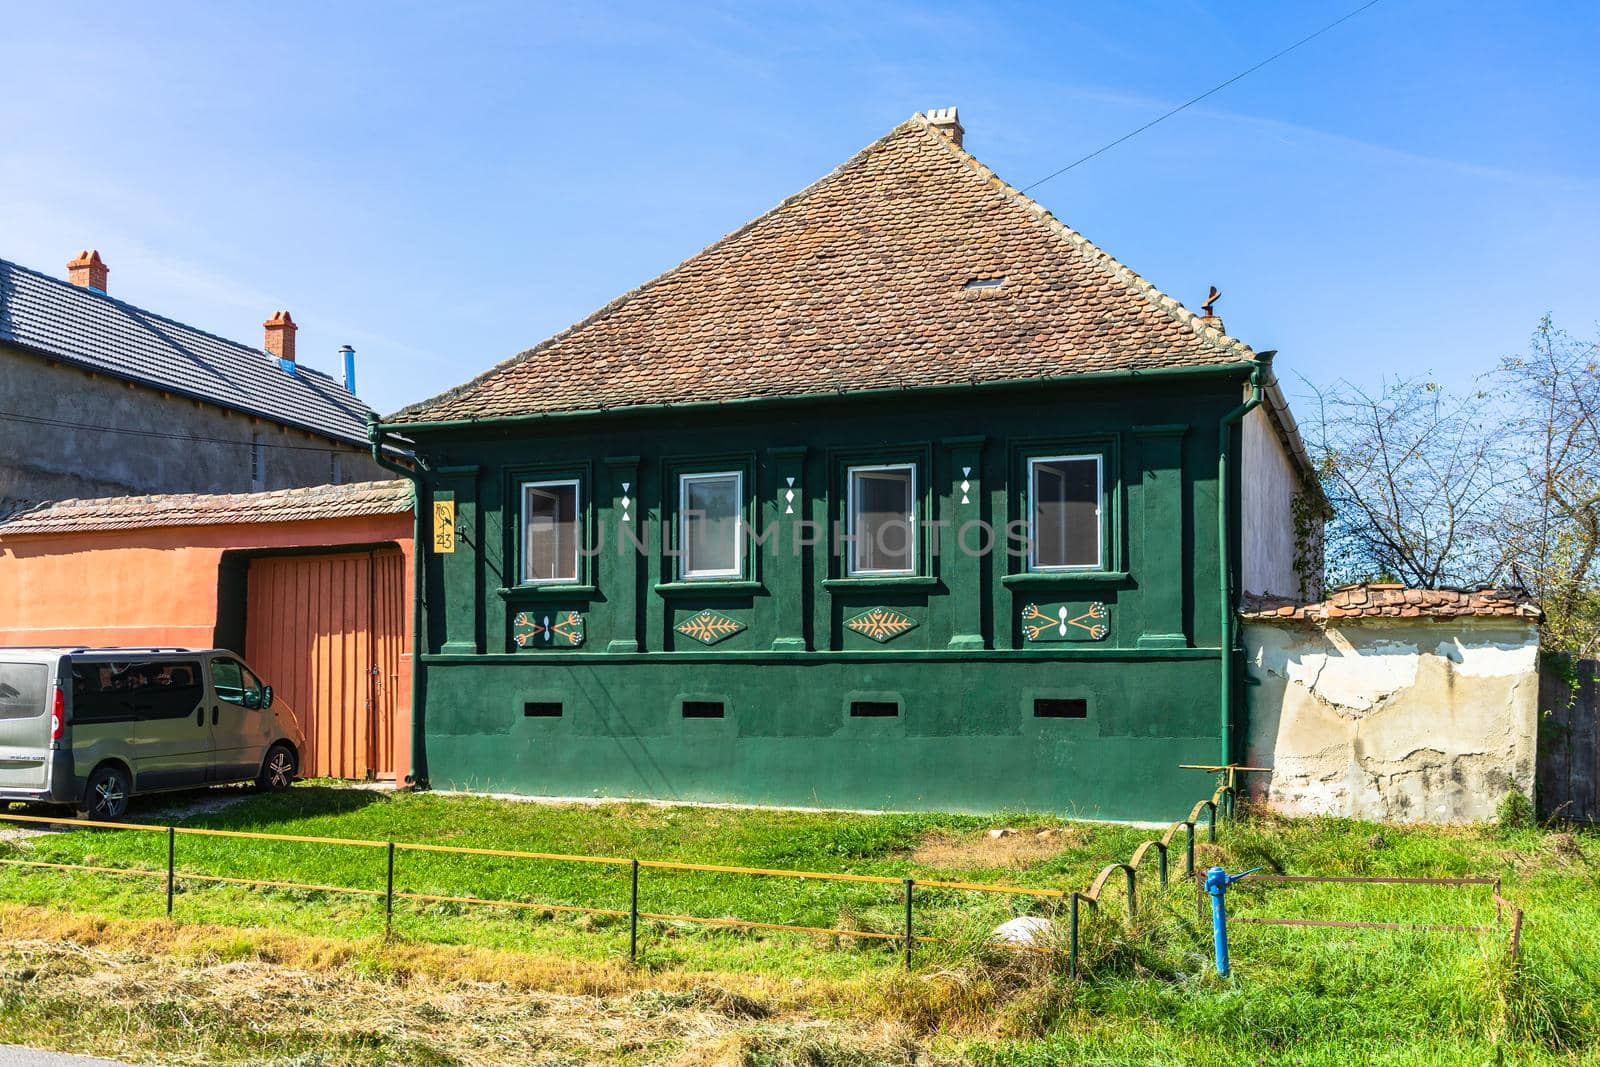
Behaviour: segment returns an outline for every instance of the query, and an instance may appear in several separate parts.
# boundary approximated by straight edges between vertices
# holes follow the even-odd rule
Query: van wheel
[[[91,775],[78,812],[80,818],[108,821],[120,820],[128,810],[131,789],[131,783],[126,772],[117,766],[108,764],[97,768]]]
[[[290,788],[298,772],[298,760],[294,750],[289,746],[281,743],[271,746],[265,758],[257,782],[258,788],[264,791],[281,791]]]

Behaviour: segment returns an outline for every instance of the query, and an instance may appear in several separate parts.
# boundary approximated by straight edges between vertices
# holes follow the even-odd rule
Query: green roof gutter
[[[1005,389],[1035,388],[1065,385],[1121,384],[1137,381],[1184,380],[1254,374],[1259,366],[1253,359],[1206,365],[1104,371],[979,382],[964,382],[856,390],[840,389],[832,391],[672,403],[667,402],[457,419],[381,422],[375,424],[382,433],[403,433],[514,426],[556,419],[617,415],[751,408],[842,399],[880,399],[905,395],[940,396]]]
[[[409,468],[384,456],[385,449],[399,447],[388,440],[388,434],[380,427],[375,414],[368,417],[368,436],[372,457],[378,465],[409,480],[413,488],[413,576],[412,601],[411,728],[410,785],[416,789],[428,789],[428,781],[424,723],[424,705],[420,661],[426,642],[424,632],[423,592],[425,580],[425,544],[423,533],[421,506],[424,498],[420,456],[414,458],[418,468]]]
[[[1232,765],[1234,750],[1233,727],[1233,671],[1235,656],[1235,614],[1232,594],[1231,567],[1231,515],[1228,485],[1233,427],[1263,402],[1263,383],[1276,352],[1261,352],[1249,375],[1249,393],[1244,402],[1219,419],[1219,440],[1217,486],[1220,685],[1219,718],[1221,765]]]

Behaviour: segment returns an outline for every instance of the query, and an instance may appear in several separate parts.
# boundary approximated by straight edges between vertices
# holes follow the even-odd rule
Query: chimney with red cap
[[[295,333],[298,328],[286,310],[275,311],[264,323],[265,331],[265,351],[285,364],[285,369],[292,372],[292,366],[295,362]]]
[[[101,258],[97,250],[84,250],[74,259],[67,264],[71,284],[102,293],[107,292],[107,277],[109,269]]]

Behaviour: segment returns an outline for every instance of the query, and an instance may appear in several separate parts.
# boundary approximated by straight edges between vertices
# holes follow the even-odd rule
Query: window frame
[[[208,677],[211,688],[218,701],[223,702],[252,711],[262,710],[264,694],[266,686],[240,659],[232,656],[213,656],[208,665]],[[238,698],[223,695],[222,690],[217,684],[215,673],[218,664],[231,664],[239,669],[240,685]],[[250,702],[249,695],[255,693],[255,703]]]
[[[584,580],[584,504],[582,479],[576,476],[559,478],[535,479],[520,478],[516,481],[519,505],[519,522],[517,532],[517,558],[519,586],[538,588],[582,584]],[[575,534],[573,541],[573,564],[571,577],[543,578],[531,578],[527,576],[528,564],[528,539],[530,534],[527,490],[557,486],[572,486],[574,496],[573,519]]]
[[[17,720],[37,718],[51,713],[53,697],[49,664],[41,662],[6,661],[0,664],[0,670],[7,668],[17,669],[16,679],[20,682],[23,671],[38,671],[39,694],[37,703],[20,701],[9,704],[0,703],[0,720]],[[17,688],[14,684],[6,683],[20,697],[27,696],[30,692]]]
[[[1028,530],[1027,572],[1041,574],[1102,571],[1107,567],[1107,498],[1105,478],[1106,454],[1101,451],[1053,455],[1029,455],[1025,457],[1026,482],[1024,507]],[[1095,462],[1096,502],[1095,512],[1096,524],[1096,559],[1091,563],[1069,564],[1039,564],[1038,559],[1038,545],[1036,521],[1036,472],[1038,465],[1090,460]]]
[[[677,471],[677,506],[674,525],[677,554],[675,574],[678,581],[689,582],[716,581],[736,581],[744,578],[747,559],[745,547],[744,527],[746,518],[745,470],[737,469]],[[690,482],[734,478],[734,563],[731,569],[704,570],[698,571],[691,569],[688,529],[689,510],[687,500]]]
[[[187,718],[205,704],[210,689],[208,664],[200,656],[194,658],[112,659],[81,659],[74,657],[71,664],[72,690],[71,722],[81,724],[175,720]],[[107,667],[111,676],[129,676],[132,672],[187,667],[191,672],[191,685],[186,687],[197,691],[193,704],[169,706],[159,711],[135,698],[148,689],[160,693],[164,687],[141,685],[120,690],[109,690],[97,687],[93,695],[96,699],[108,692],[126,694],[119,698],[98,708],[99,700],[85,700],[89,695],[79,687],[80,673]]]
[[[844,575],[851,578],[899,577],[917,576],[922,573],[920,532],[918,528],[920,505],[918,494],[918,463],[914,460],[868,464],[846,464],[844,474],[846,494],[845,505],[846,532],[848,549],[845,559]],[[859,568],[857,554],[860,544],[858,537],[858,517],[856,511],[856,477],[858,473],[901,471],[910,471],[909,496],[911,507],[907,551],[909,566],[903,569]]]

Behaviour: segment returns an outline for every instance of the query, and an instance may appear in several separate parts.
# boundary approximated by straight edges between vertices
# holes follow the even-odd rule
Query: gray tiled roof
[[[255,348],[221,338],[113,298],[0,259],[0,340],[65,362],[365,446],[366,420],[371,409],[330,376],[300,364],[292,375],[283,370],[276,359]]]

